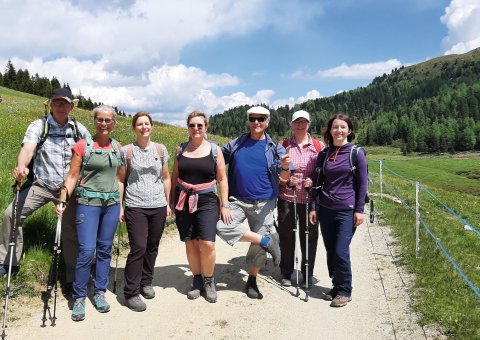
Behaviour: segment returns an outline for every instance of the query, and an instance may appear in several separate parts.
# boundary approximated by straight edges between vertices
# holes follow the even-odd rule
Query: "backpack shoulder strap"
[[[162,167],[163,165],[163,153],[162,144],[158,143],[154,143],[157,151],[157,153],[161,161]]]
[[[48,136],[49,128],[50,130],[50,125],[48,122],[48,115],[46,115],[41,118],[42,120],[42,128],[39,143],[38,141],[36,149],[38,153],[38,151],[43,145],[46,140]]]
[[[118,141],[114,140],[116,139],[111,139],[112,149],[113,147],[113,152],[118,160],[120,165],[124,162],[122,162],[121,154]]]
[[[322,164],[322,173],[325,173],[325,169],[328,157],[330,156],[330,147],[329,149],[328,147],[323,150],[322,150],[321,154],[324,154]],[[320,159],[320,156],[319,157]]]
[[[320,141],[312,136],[312,141],[315,148],[318,154],[319,153],[324,149],[324,147]]]
[[[71,118],[73,122],[73,126],[72,130],[74,141],[77,142],[80,140],[79,129],[78,130],[77,120],[75,118]]]
[[[283,141],[282,139],[281,145],[285,148],[287,148],[288,144],[288,139],[284,139]]]
[[[211,145],[212,153],[214,160],[215,164],[215,168],[216,170],[216,166],[218,157],[218,145],[216,141],[210,140],[209,141]]]
[[[128,178],[131,171],[131,166],[133,155],[133,148],[132,144],[128,144],[126,147],[126,178]]]
[[[176,156],[177,158],[177,159],[182,155],[186,148],[188,144],[188,140],[187,142],[184,142],[179,145],[179,149]]]

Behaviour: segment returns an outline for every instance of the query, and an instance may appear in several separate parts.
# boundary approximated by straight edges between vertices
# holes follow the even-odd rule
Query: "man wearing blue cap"
[[[270,252],[276,265],[280,263],[280,251],[278,243],[278,235],[275,230],[273,214],[276,204],[279,188],[279,176],[284,181],[288,181],[290,174],[290,159],[284,147],[273,141],[265,131],[268,126],[270,114],[269,110],[260,106],[254,106],[247,111],[248,125],[250,132],[235,139],[226,145],[222,149],[226,165],[228,162],[229,204],[233,223],[227,224],[220,220],[217,224],[217,234],[232,246],[239,241],[252,242],[246,257],[249,275],[246,286],[247,296],[253,299],[259,299],[263,297],[257,286],[256,277],[266,260],[266,251]],[[241,224],[247,219],[250,231]]]
[[[18,182],[27,178],[20,191],[17,209],[17,232],[12,267],[12,272],[18,272],[19,264],[23,251],[23,231],[22,224],[24,220],[38,209],[49,202],[59,203],[60,189],[69,170],[70,161],[72,154],[71,148],[78,139],[83,139],[90,135],[87,129],[69,116],[74,107],[74,101],[71,91],[66,88],[58,88],[53,90],[49,102],[52,111],[45,117],[36,120],[29,125],[22,142],[13,176]],[[63,216],[62,223],[62,231],[63,251],[66,267],[66,284],[72,283],[74,278],[76,257],[78,252],[78,248],[75,223],[75,200],[72,199]],[[0,241],[0,277],[8,273],[9,255],[9,244],[11,228],[13,221],[13,201],[5,210]]]

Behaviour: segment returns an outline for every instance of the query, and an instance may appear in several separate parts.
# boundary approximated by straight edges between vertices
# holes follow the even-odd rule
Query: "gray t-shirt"
[[[163,167],[168,161],[169,155],[164,145],[160,143],[163,154],[163,164],[157,152],[157,148],[153,142],[147,149],[141,149],[134,141],[134,143],[123,147],[122,152],[126,160],[127,157],[127,149],[131,145],[132,149],[132,156],[130,174],[126,181],[125,196],[124,202],[126,207],[149,208],[155,208],[162,207],[167,205],[162,177]]]

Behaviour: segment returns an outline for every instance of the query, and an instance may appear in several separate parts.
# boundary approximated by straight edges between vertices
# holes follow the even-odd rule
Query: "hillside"
[[[405,153],[414,151],[423,152],[447,152],[480,150],[480,48],[465,54],[439,57],[414,65],[393,70],[389,75],[385,74],[374,79],[370,85],[341,93],[334,96],[310,100],[291,108],[287,106],[273,109],[269,129],[270,133],[275,136],[284,136],[288,133],[291,114],[298,109],[308,110],[312,117],[311,130],[313,134],[321,134],[329,117],[337,111],[343,111],[354,117],[358,135],[357,142],[364,145],[400,145]],[[248,105],[225,111],[223,114],[213,116],[211,120],[211,132],[225,136],[234,136],[246,131],[245,116]]]

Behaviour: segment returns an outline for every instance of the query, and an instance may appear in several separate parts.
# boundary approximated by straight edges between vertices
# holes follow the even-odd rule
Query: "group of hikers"
[[[157,255],[166,220],[174,215],[180,238],[185,244],[187,258],[193,277],[187,299],[195,299],[203,295],[208,302],[215,303],[217,299],[214,276],[216,259],[215,240],[217,235],[232,246],[238,242],[250,242],[246,258],[248,277],[245,290],[248,298],[259,299],[263,297],[257,285],[257,275],[266,262],[266,252],[271,254],[274,264],[280,266],[282,286],[291,286],[295,265],[296,228],[299,228],[302,259],[300,270],[305,288],[312,286],[319,225],[326,251],[328,272],[333,286],[325,296],[333,307],[344,307],[352,298],[352,277],[349,246],[356,229],[364,221],[364,208],[367,189],[367,166],[364,152],[357,152],[352,167],[352,150],[356,149],[352,123],[348,115],[338,112],[328,122],[324,136],[325,144],[309,135],[310,114],[302,110],[294,113],[291,120],[292,136],[278,144],[266,132],[270,118],[270,110],[261,106],[250,107],[246,115],[249,132],[220,147],[216,142],[207,139],[208,117],[204,112],[194,111],[187,116],[188,140],[176,147],[171,177],[168,165],[170,155],[164,145],[151,141],[153,122],[149,112],[136,112],[131,123],[137,139],[131,144],[123,146],[110,136],[116,124],[116,112],[111,106],[101,105],[93,109],[95,132],[93,137],[84,126],[69,116],[75,105],[69,88],[53,89],[49,102],[50,114],[31,123],[26,131],[13,175],[18,182],[28,178],[19,191],[15,200],[5,210],[0,247],[0,276],[18,271],[23,249],[22,222],[35,211],[49,202],[53,202],[62,225],[62,244],[66,273],[64,290],[70,293],[74,301],[71,316],[74,321],[84,320],[86,300],[92,267],[95,261],[93,303],[98,312],[109,312],[110,306],[104,295],[108,286],[113,239],[119,222],[126,221],[130,250],[126,261],[124,287],[125,305],[133,311],[142,312],[148,307],[141,298],[150,299],[156,297],[152,284]],[[15,246],[9,247],[12,243],[12,225],[16,225]],[[276,207],[278,212],[278,226],[274,214]]]

